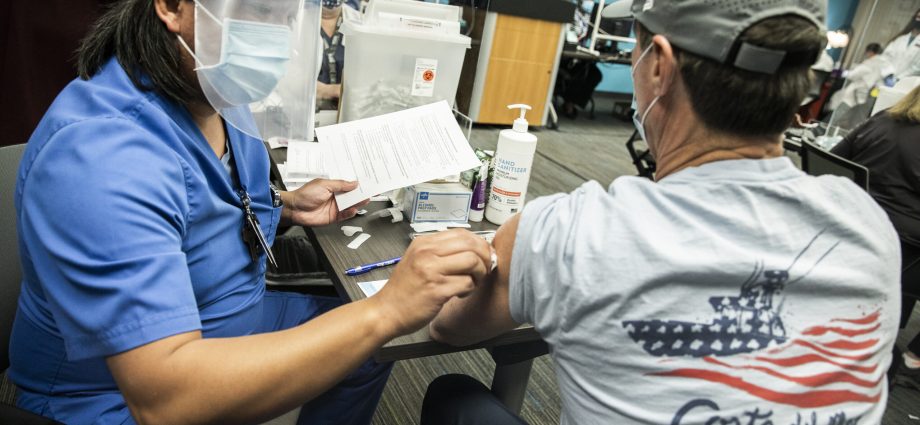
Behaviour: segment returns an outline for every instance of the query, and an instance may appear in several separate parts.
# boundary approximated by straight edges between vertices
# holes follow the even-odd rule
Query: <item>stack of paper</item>
[[[281,175],[288,190],[294,190],[317,178],[328,178],[328,174],[325,162],[328,155],[325,152],[325,148],[318,143],[314,142],[291,141],[288,145],[287,158],[287,162],[278,166]]]
[[[343,210],[371,196],[465,171],[481,164],[459,126],[446,101],[374,117],[315,129],[316,134],[327,158],[325,163],[329,178],[358,181],[360,187],[352,192],[336,194],[337,206]]]

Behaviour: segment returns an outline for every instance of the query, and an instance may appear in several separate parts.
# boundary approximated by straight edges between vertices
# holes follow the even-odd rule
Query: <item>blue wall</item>
[[[828,5],[827,28],[832,31],[840,29],[849,30],[851,41],[855,37],[851,27],[859,2],[858,0],[829,0]],[[839,60],[844,49],[837,49],[831,49],[827,52],[836,60]]]
[[[603,75],[603,79],[597,88],[599,92],[627,93],[632,94],[632,81],[630,73],[630,67],[627,65],[613,64],[600,64],[599,67]],[[828,0],[828,7],[827,26],[829,30],[845,29],[849,29],[860,0]],[[832,49],[828,52],[836,59],[839,59],[842,49]]]

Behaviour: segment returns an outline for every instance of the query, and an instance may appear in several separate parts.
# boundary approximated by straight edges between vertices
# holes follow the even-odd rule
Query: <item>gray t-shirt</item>
[[[880,423],[887,397],[885,376],[898,326],[900,298],[898,237],[885,214],[867,194],[850,181],[834,176],[811,177],[800,172],[786,157],[767,160],[731,160],[685,169],[656,183],[636,177],[619,177],[606,192],[597,182],[588,182],[570,194],[544,197],[529,203],[522,213],[511,264],[510,309],[515,321],[532,323],[551,347],[563,404],[562,424],[702,424],[706,423],[783,424],[869,424]]]

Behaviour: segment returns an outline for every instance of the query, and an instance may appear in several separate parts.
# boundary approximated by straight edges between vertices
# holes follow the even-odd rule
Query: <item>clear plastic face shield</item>
[[[320,29],[320,0],[196,0],[194,56],[196,60],[196,71],[200,85],[208,101],[220,114],[226,123],[251,136],[267,140],[274,137],[301,140],[313,140],[314,111],[318,49],[317,40]]]

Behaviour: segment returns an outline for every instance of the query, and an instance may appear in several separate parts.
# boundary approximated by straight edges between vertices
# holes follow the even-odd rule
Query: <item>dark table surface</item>
[[[337,224],[313,229],[316,239],[315,244],[327,268],[339,294],[346,300],[355,301],[366,298],[357,283],[388,279],[393,267],[384,267],[355,277],[345,275],[345,270],[356,266],[401,256],[411,241],[409,235],[413,231],[407,222],[391,223],[390,219],[371,216],[374,211],[389,207],[389,202],[373,202],[364,208],[370,213]],[[376,361],[389,361],[415,358],[480,348],[500,346],[515,343],[541,340],[539,334],[528,324],[488,341],[465,347],[454,347],[431,340],[426,327],[414,333],[399,337],[385,344],[375,356]],[[371,238],[366,241],[356,251],[347,247],[348,243],[358,236],[346,237],[341,229],[342,225],[362,227],[365,233],[370,234]],[[470,223],[473,230],[495,230],[497,226],[484,221],[480,223]]]

